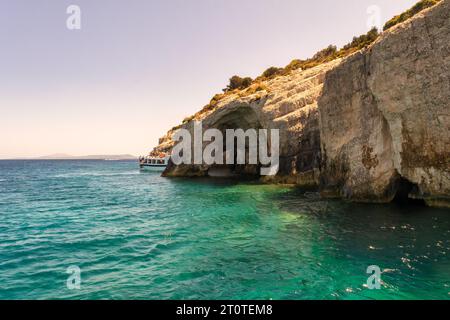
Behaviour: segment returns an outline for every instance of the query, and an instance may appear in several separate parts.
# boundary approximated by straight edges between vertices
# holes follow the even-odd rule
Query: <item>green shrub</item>
[[[315,54],[312,58],[311,60],[314,61],[322,62],[327,61],[336,57],[337,51],[337,47],[333,45],[329,45],[327,48],[323,49]]]
[[[235,75],[229,79],[229,83],[227,87],[222,91],[226,92],[231,91],[237,89],[244,89],[248,87],[252,84],[253,80],[252,78],[248,77],[242,78],[238,76]]]
[[[379,33],[376,27],[374,27],[366,34],[362,35],[358,37],[354,37],[352,41],[339,50],[338,55],[338,57],[344,57],[349,55],[357,51],[367,47],[378,39],[379,35]]]
[[[384,26],[383,30],[387,30],[396,25],[400,23],[405,21],[421,11],[434,5],[441,1],[442,0],[421,0],[421,1],[417,3],[411,8],[405,12],[390,19]]]
[[[376,27],[374,27],[366,34],[362,35],[358,37],[354,37],[352,41],[348,44],[343,47],[344,50],[348,50],[354,48],[358,49],[358,50],[363,48],[366,47],[372,43],[377,39],[379,35],[378,31]]]
[[[284,69],[287,72],[294,70],[296,70],[303,67],[304,62],[303,60],[295,59],[289,63]]]
[[[281,68],[273,67],[271,67],[269,68],[263,72],[262,77],[267,78],[271,78],[282,73],[283,69]]]
[[[251,77],[245,77],[244,79],[243,77],[242,83],[240,89],[243,89],[248,87],[252,84],[253,80]]]

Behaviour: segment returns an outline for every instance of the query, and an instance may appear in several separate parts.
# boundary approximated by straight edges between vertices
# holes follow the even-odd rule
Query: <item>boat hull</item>
[[[163,172],[165,170],[166,166],[167,165],[155,165],[145,164],[141,164],[140,166],[140,170],[145,171],[152,171]]]

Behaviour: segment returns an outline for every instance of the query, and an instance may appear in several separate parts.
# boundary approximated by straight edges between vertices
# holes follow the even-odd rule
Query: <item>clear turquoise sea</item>
[[[351,204],[341,201],[320,199],[317,193],[293,188],[222,180],[163,179],[156,173],[140,173],[135,162],[93,161],[0,161],[0,299],[450,299],[450,210],[428,208],[417,206]],[[368,276],[365,271],[369,265],[377,265],[383,270],[381,290],[370,290],[365,286]],[[68,267],[74,265],[81,269],[81,286],[79,290],[69,290],[66,285]]]

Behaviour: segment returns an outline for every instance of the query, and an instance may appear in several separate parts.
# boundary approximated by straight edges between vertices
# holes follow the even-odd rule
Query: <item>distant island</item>
[[[138,158],[137,157],[129,154],[111,155],[93,155],[79,156],[75,156],[67,154],[59,153],[55,153],[57,154],[53,154],[39,157],[27,158],[23,158],[21,159],[30,160],[109,160],[113,161],[124,160],[135,160]]]

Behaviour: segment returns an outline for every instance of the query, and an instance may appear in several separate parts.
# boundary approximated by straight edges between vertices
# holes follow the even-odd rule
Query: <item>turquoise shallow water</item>
[[[0,161],[0,299],[450,299],[450,210],[398,205],[360,205],[320,199],[317,194],[292,188],[226,181],[165,179],[154,173],[139,173],[135,162],[79,161]],[[383,270],[381,290],[370,290],[364,286],[367,280],[366,267],[377,264]],[[68,290],[66,269],[72,265],[81,267],[81,290]]]

